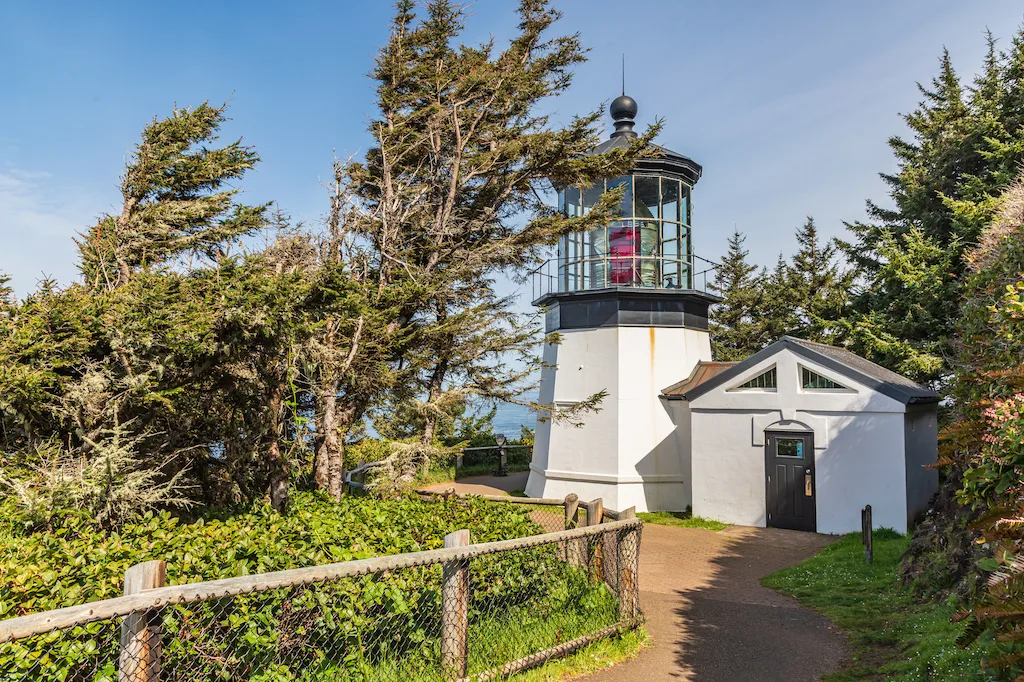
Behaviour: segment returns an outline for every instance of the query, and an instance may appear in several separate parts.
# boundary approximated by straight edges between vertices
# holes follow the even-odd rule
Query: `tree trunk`
[[[342,497],[344,482],[344,441],[357,421],[362,418],[365,409],[366,401],[360,398],[343,401],[343,405],[339,410],[336,400],[334,412],[335,427],[332,431],[333,445],[328,451],[329,493],[332,498],[338,500]],[[339,438],[339,434],[344,434],[344,438]]]
[[[286,509],[289,500],[287,464],[280,450],[280,439],[282,431],[282,407],[285,390],[285,381],[278,381],[272,390],[269,405],[271,430],[271,440],[268,447],[269,482],[271,505],[273,509],[282,514]]]
[[[439,415],[432,407],[443,391],[443,386],[448,366],[448,359],[440,359],[435,366],[428,385],[427,404],[428,408],[424,416],[424,428],[421,440],[421,444],[430,445],[433,441],[436,433]]]
[[[337,396],[338,384],[337,380],[327,380],[319,397],[320,407],[318,411],[319,419],[316,428],[318,434],[317,447],[314,464],[314,477],[317,488],[326,491],[330,489],[331,478],[330,471],[330,456],[338,449],[337,424]]]

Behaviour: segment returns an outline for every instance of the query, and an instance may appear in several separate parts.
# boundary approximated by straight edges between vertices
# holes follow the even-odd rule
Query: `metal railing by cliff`
[[[452,468],[455,480],[461,478],[469,471],[469,475],[502,474],[503,471],[508,472],[524,471],[528,470],[532,455],[533,445],[511,444],[506,443],[502,445],[470,447],[461,449],[454,454],[448,466]],[[361,462],[354,468],[345,473],[345,485],[357,489],[365,489],[367,474],[372,474],[372,470],[385,463],[378,461],[366,463]]]
[[[629,287],[641,289],[693,290],[705,293],[714,293],[714,280],[719,264],[693,254],[686,259],[680,260],[667,259],[662,256],[630,256],[626,257],[604,256],[567,261],[554,258],[546,260],[528,273],[531,284],[531,300],[535,301],[548,294],[599,290],[614,287]],[[666,269],[665,264],[673,265],[671,269]]]

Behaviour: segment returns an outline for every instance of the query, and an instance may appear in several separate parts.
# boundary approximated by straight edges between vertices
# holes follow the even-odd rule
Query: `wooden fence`
[[[638,625],[642,621],[638,584],[638,565],[642,522],[629,510],[620,513],[604,509],[600,499],[582,504],[574,495],[561,500],[502,498],[495,501],[561,508],[565,529],[528,537],[472,545],[468,529],[446,535],[443,549],[425,551],[183,585],[164,586],[164,562],[153,561],[131,567],[125,574],[125,596],[0,621],[0,677],[7,680],[92,679],[115,670],[118,682],[150,682],[201,678],[216,670],[229,679],[250,679],[254,671],[275,666],[311,670],[329,660],[347,660],[360,655],[348,639],[328,645],[326,629],[346,610],[323,601],[336,594],[354,594],[406,569],[441,566],[440,612],[438,621],[426,608],[416,623],[422,632],[433,632],[424,623],[439,621],[440,670],[423,679],[488,680],[505,677],[572,652],[592,642]],[[615,596],[614,623],[596,622],[592,630],[506,661],[501,653],[470,671],[470,603],[485,603],[473,591],[493,589],[493,585],[474,585],[469,578],[474,562],[491,557],[491,565],[516,552],[523,553],[508,565],[527,566],[515,579],[535,579],[531,572],[554,572],[546,563],[551,547],[570,577],[574,571]],[[224,629],[232,616],[243,611],[238,605],[218,611],[211,604],[287,590],[287,596],[266,601],[274,611],[274,627],[287,622],[295,632],[274,632],[273,645],[256,655],[242,636]],[[294,625],[301,605],[313,602],[295,597],[296,589],[304,589],[370,575],[377,581],[316,594],[321,604],[303,615],[301,627]],[[48,670],[46,660],[58,660],[57,650],[71,652],[60,669]],[[119,636],[103,638],[101,622],[118,628]],[[175,613],[182,605],[201,605],[211,602],[207,619],[196,606]],[[394,629],[379,627],[381,639],[398,637]],[[375,649],[394,655],[395,646],[386,642]],[[426,587],[410,603],[426,603]],[[217,651],[221,663],[209,663],[210,651]],[[282,641],[304,643],[284,650]],[[506,597],[511,604],[518,598],[513,590]],[[317,679],[336,679],[338,672],[334,672]],[[395,673],[395,679],[409,679],[407,673]],[[510,650],[505,642],[494,651]],[[530,570],[529,561],[539,562]],[[411,572],[409,576],[431,575]]]

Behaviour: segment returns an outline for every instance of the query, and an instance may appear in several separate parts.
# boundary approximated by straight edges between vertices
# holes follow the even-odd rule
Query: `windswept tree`
[[[192,109],[176,109],[167,119],[156,119],[143,130],[141,142],[136,146],[121,181],[122,208],[120,214],[104,217],[77,240],[80,254],[80,268],[90,286],[112,288],[127,281],[132,272],[142,267],[173,263],[179,259],[194,257],[216,259],[226,254],[232,241],[262,228],[266,223],[266,206],[250,206],[236,202],[238,190],[227,186],[239,179],[259,161],[257,154],[239,140],[218,148],[210,146],[225,118],[226,105],[215,107],[205,103]]]
[[[587,230],[610,221],[619,196],[608,194],[588,216],[568,219],[551,207],[544,194],[553,186],[584,185],[625,172],[655,134],[657,126],[628,148],[597,156],[587,154],[599,142],[598,111],[556,127],[539,108],[571,84],[573,68],[585,59],[578,35],[548,35],[559,14],[544,0],[521,0],[518,31],[506,48],[499,50],[493,40],[473,47],[460,43],[468,9],[443,0],[428,2],[421,20],[415,16],[412,2],[403,0],[397,6],[391,38],[379,55],[373,77],[377,84],[378,114],[369,127],[376,143],[364,162],[347,165],[343,184],[362,210],[353,225],[360,260],[373,272],[363,279],[397,314],[386,330],[396,342],[378,348],[406,378],[401,387],[422,418],[424,443],[428,444],[447,405],[472,398],[512,399],[522,390],[529,365],[508,363],[509,355],[530,350],[539,340],[518,323],[510,300],[494,293],[494,275],[522,270],[567,231]],[[369,388],[343,393],[345,419],[359,419],[372,402]]]

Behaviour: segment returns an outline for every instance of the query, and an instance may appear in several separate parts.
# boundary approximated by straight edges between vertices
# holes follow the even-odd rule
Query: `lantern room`
[[[622,192],[622,199],[616,211],[617,219],[612,223],[589,232],[568,234],[559,241],[555,273],[548,272],[551,279],[545,292],[574,292],[619,287],[666,289],[694,289],[694,258],[690,233],[691,216],[690,203],[691,192],[701,173],[701,167],[689,158],[660,147],[652,147],[652,156],[639,160],[629,175],[600,181],[588,187],[562,188],[558,194],[559,209],[569,217],[583,216],[592,210],[605,192],[617,189]],[[633,129],[637,108],[635,100],[623,94],[612,102],[610,112],[615,123],[615,131],[609,140],[592,151],[593,155],[603,153],[617,147],[628,146],[637,135]]]

